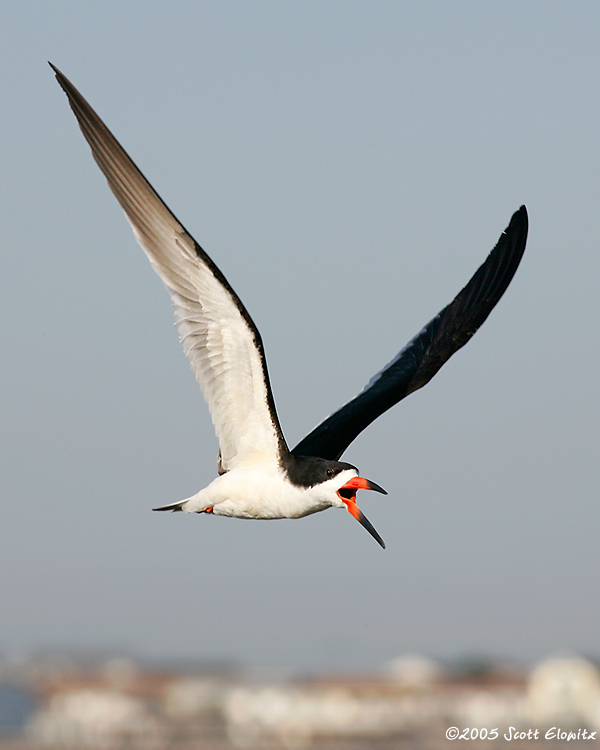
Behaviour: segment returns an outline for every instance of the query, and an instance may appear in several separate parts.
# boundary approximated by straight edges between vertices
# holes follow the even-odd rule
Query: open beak
[[[361,477],[354,477],[339,489],[337,494],[346,505],[348,510],[353,516],[373,537],[380,545],[385,550],[385,544],[382,538],[356,504],[356,493],[358,489],[368,489],[387,494],[385,490],[375,483]]]

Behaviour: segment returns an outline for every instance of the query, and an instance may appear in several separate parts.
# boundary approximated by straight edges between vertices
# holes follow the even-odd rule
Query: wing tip
[[[60,84],[60,82],[62,81],[60,80],[65,78],[64,74],[50,61],[47,61],[49,66],[50,66]]]
[[[525,204],[523,204],[513,215],[509,224],[509,228],[512,228],[519,224],[521,226],[519,227],[524,234],[526,239],[528,229],[528,225],[529,221],[528,212]]]

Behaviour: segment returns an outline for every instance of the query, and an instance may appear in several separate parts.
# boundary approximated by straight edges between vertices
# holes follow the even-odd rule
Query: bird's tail
[[[175,503],[155,508],[153,508],[153,511],[172,511],[174,512],[179,511],[183,511],[183,507],[188,501],[187,499]]]
[[[156,511],[170,511],[174,512],[179,511],[183,511],[189,513],[193,513],[212,512],[212,504],[209,498],[207,499],[205,491],[201,490],[197,494],[180,501],[152,509]]]

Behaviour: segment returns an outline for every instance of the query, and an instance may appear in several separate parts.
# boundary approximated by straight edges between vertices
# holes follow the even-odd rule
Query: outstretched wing
[[[62,73],[52,66],[96,160],[132,227],[135,236],[170,293],[183,348],[207,402],[220,447],[220,468],[226,471],[237,466],[258,462],[279,462],[281,450],[287,451],[273,401],[261,337],[247,311],[218,268],[171,212],[88,103]]]
[[[427,384],[448,359],[470,339],[486,319],[507,288],[515,273],[525,249],[528,225],[526,207],[522,206],[513,216],[509,225],[484,263],[456,298],[426,325],[399,353],[394,359],[375,375],[360,394],[320,424],[293,449],[294,454],[338,460],[349,445],[371,422],[406,396]]]

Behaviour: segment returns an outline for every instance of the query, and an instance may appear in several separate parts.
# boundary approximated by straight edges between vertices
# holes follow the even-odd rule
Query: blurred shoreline
[[[447,731],[456,727],[456,739],[490,749],[509,742],[516,747],[530,747],[532,742],[543,741],[545,748],[576,746],[589,740],[579,739],[600,730],[600,673],[594,660],[575,655],[551,656],[531,668],[483,659],[465,659],[450,665],[412,653],[399,657],[372,674],[317,674],[270,680],[230,662],[192,663],[155,663],[124,656],[71,655],[55,653],[24,659],[0,658],[0,750],[40,750],[61,748],[103,750],[122,748],[152,750],[236,750],[244,748],[298,750],[340,750],[448,747]]]

